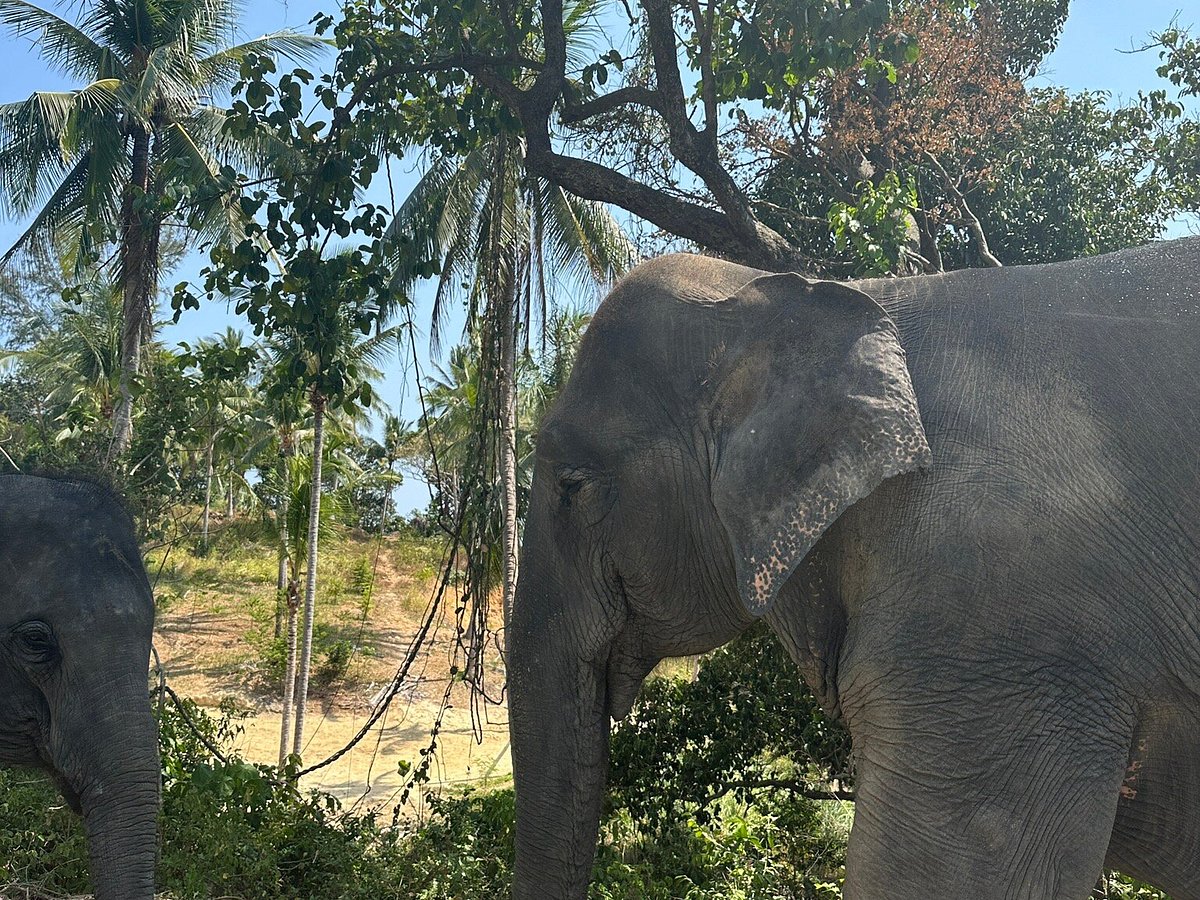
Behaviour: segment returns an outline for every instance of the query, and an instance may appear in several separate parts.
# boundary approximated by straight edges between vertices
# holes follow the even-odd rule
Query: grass
[[[227,632],[224,648],[204,648],[194,663],[212,672],[228,674],[239,669],[258,674],[258,691],[272,694],[281,677],[281,640],[274,635],[277,603],[277,549],[271,532],[257,519],[236,519],[212,530],[207,550],[182,542],[146,553],[146,564],[151,576],[160,622],[208,623]],[[380,537],[334,526],[323,529],[318,565],[315,616],[315,668],[332,655],[342,660],[351,646],[350,660],[327,667],[315,686],[326,690],[334,684],[347,688],[378,678],[381,636],[399,631],[424,610],[442,557],[441,541],[400,535]],[[391,606],[385,619],[378,619],[378,590],[385,585]]]

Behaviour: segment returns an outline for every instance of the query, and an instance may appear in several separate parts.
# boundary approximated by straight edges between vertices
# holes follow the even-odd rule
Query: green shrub
[[[300,790],[272,767],[248,764],[235,756],[216,760],[204,743],[229,747],[241,733],[245,714],[228,705],[212,716],[185,700],[183,715],[168,701],[160,717],[163,787],[159,888],[175,900],[208,898],[348,900],[400,897],[410,900],[490,900],[508,895],[513,867],[514,803],[512,790],[470,791],[428,798],[427,813],[420,822],[343,809],[328,795]],[[835,900],[840,897],[851,804],[809,801],[791,792],[731,792],[707,801],[661,801],[672,815],[648,815],[645,793],[610,797],[593,874],[592,900]],[[89,892],[86,845],[79,819],[67,810],[48,780],[29,773],[0,770],[0,886],[27,885],[31,896],[60,896]],[[1165,900],[1164,894],[1115,877],[1106,888],[1110,900]],[[645,722],[663,719],[652,693],[640,714]]]
[[[694,681],[653,677],[646,682],[630,717],[614,731],[611,753],[610,802],[644,823],[671,821],[693,814],[703,823],[714,800],[728,792],[750,803],[763,792],[747,785],[766,780],[792,782],[798,787],[825,788],[833,777],[848,782],[850,739],[845,727],[827,718],[801,679],[799,671],[770,631],[760,626],[704,659]]]
[[[310,672],[313,684],[318,687],[327,688],[344,678],[348,673],[355,654],[355,645],[351,640],[340,636],[341,630],[320,622],[314,628],[312,661]],[[260,636],[258,640],[259,650],[259,671],[268,688],[277,689],[282,683],[286,672],[287,658],[287,640],[284,635],[277,638]]]
[[[347,639],[337,639],[329,642],[321,649],[322,657],[314,674],[314,679],[318,685],[328,686],[344,678],[348,672],[354,653],[354,645]]]

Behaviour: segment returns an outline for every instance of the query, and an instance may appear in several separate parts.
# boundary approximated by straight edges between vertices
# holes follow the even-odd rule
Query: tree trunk
[[[133,388],[139,373],[143,340],[149,326],[152,301],[157,289],[157,261],[160,226],[153,213],[139,207],[149,189],[150,132],[139,127],[134,130],[130,181],[125,190],[122,203],[120,247],[120,280],[123,296],[123,315],[121,349],[121,370],[118,402],[113,418],[113,432],[105,464],[111,469],[126,455],[132,440]]]
[[[209,533],[212,485],[214,474],[213,456],[214,452],[214,440],[210,439],[206,448],[206,470],[205,493],[202,524],[202,548],[207,553],[209,542]]]
[[[227,520],[231,520],[235,514],[235,477],[236,473],[231,469],[228,474],[226,514]]]
[[[500,472],[502,491],[503,610],[506,617],[511,609],[518,575],[518,541],[516,431],[517,427],[517,410],[515,297],[512,305],[501,326],[500,343],[501,370],[499,387],[501,444],[500,449]]]
[[[384,498],[382,507],[379,533],[381,541],[385,534],[391,505],[393,487],[390,480],[392,473],[392,463],[389,459],[387,466],[387,472],[389,479],[386,483]]]
[[[288,560],[286,551],[280,550],[278,564],[276,600],[273,630],[273,637],[277,639],[281,636],[282,628],[283,612],[286,606],[285,593],[288,580],[287,573]]]
[[[304,632],[299,664],[293,753],[299,755],[302,749],[311,662],[317,579],[319,524],[322,484],[323,429],[325,408],[325,398],[315,388],[311,394],[314,423],[312,472],[308,532],[306,584],[304,606]]]
[[[291,736],[291,719],[295,696],[297,665],[297,623],[299,607],[298,579],[293,575],[287,579],[286,596],[287,618],[287,658],[283,689],[283,702],[278,763],[281,769],[286,762]]]
[[[288,588],[289,546],[288,523],[290,496],[290,459],[293,454],[291,434],[281,430],[281,441],[278,470],[280,490],[280,503],[278,513],[279,552],[276,603],[274,627],[274,637],[278,638],[281,633],[281,626],[286,594]]]

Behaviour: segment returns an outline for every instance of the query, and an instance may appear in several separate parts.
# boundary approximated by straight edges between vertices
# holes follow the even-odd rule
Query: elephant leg
[[[1037,705],[1011,697],[976,698],[968,705],[950,698],[883,711],[865,708],[860,729],[855,733],[858,797],[847,862],[845,900],[1084,900],[1101,875],[1125,768],[1132,723],[1114,728],[1099,702],[1082,704],[1047,697]]]
[[[1163,889],[1176,900],[1200,900],[1200,723],[1192,714],[1164,705],[1143,712],[1129,753],[1129,763],[1106,861],[1107,865]]]

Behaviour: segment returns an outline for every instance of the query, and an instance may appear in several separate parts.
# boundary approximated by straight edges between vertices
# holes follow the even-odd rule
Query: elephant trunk
[[[58,765],[65,782],[77,795],[87,837],[96,900],[153,900],[157,854],[157,820],[160,798],[160,767],[156,726],[145,689],[126,692],[91,706],[87,751],[77,751]]]
[[[528,585],[537,576],[523,570],[508,629],[508,663],[510,728],[516,799],[516,848],[514,900],[573,900],[586,897],[593,860],[608,765],[609,721],[603,664],[584,660],[552,622],[559,617],[544,614],[547,606]]]

